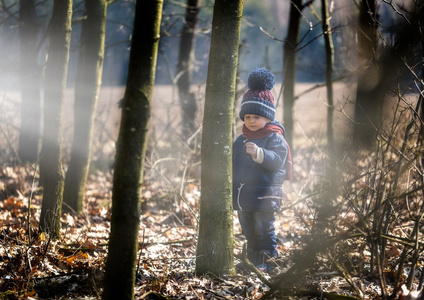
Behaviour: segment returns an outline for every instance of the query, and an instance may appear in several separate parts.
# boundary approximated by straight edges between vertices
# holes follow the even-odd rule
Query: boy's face
[[[244,122],[247,128],[251,131],[256,131],[262,128],[268,123],[272,120],[270,120],[261,116],[253,114],[246,114],[244,117]]]

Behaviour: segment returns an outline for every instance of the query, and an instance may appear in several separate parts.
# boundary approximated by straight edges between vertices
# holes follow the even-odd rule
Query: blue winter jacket
[[[281,208],[282,194],[282,185],[286,177],[286,162],[288,154],[288,150],[283,136],[277,133],[273,133],[268,136],[263,138],[251,140],[246,140],[241,134],[236,140],[233,145],[233,207],[236,210],[253,211],[277,211]],[[247,141],[255,143],[259,147],[263,148],[264,154],[264,159],[261,165],[252,159],[251,155],[246,153],[245,144]],[[282,127],[278,122],[277,124]]]

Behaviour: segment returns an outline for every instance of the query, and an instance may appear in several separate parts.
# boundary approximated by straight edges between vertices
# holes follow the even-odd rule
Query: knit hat
[[[248,75],[248,89],[245,93],[242,100],[240,112],[239,116],[244,122],[244,116],[247,114],[253,114],[262,116],[273,121],[275,117],[275,110],[274,97],[271,91],[275,83],[275,78],[273,74],[269,71],[263,68],[256,68]]]

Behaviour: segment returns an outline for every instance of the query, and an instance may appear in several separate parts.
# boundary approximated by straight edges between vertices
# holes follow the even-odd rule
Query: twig
[[[151,291],[150,291],[146,293],[141,296],[140,299],[145,299],[147,297],[149,297],[148,300],[149,299],[165,299],[165,300],[169,298],[157,292]],[[151,298],[149,296],[152,296],[152,298]]]
[[[37,177],[38,168],[37,166],[32,168],[35,170],[33,178],[33,182],[32,182],[30,195],[28,201],[28,216],[27,214],[28,221],[28,225],[27,229],[28,233],[28,244],[32,243],[31,242],[31,222],[30,218],[31,214],[31,200],[32,200],[35,183],[36,175]]]
[[[295,94],[294,100],[296,100],[308,93],[311,92],[316,89],[326,86],[326,85],[325,81],[324,83],[318,83],[309,88],[302,92],[296,95]],[[345,76],[339,76],[341,77],[335,78],[331,81],[334,83],[342,80],[347,77]]]
[[[352,278],[344,266],[339,262],[335,260],[331,253],[327,253],[327,256],[330,261],[332,261],[336,267],[339,271],[339,272],[343,274],[343,276],[348,283],[355,291],[358,295],[362,297],[364,293],[363,292],[354,282]]]
[[[242,254],[239,256],[238,257],[242,262],[244,266],[248,268],[250,271],[255,273],[261,281],[269,287],[273,286],[272,285],[272,283],[258,270],[254,264],[247,259],[247,254],[246,256],[247,248],[246,242],[243,246]]]
[[[281,212],[289,209],[306,200],[313,197],[318,195],[322,193],[321,190],[320,192],[316,192],[301,198],[296,200],[295,202],[290,204],[290,205],[282,207],[279,212]]]
[[[143,251],[143,249],[145,245],[144,240],[145,242],[145,229],[143,229],[142,243],[140,249],[141,247],[138,259],[138,261],[137,265],[136,274],[138,274],[140,266],[140,262]]]
[[[269,299],[272,295],[272,294],[278,290],[289,288],[299,279],[297,278],[304,277],[301,273],[305,271],[309,266],[313,265],[316,258],[316,255],[327,250],[330,247],[334,245],[341,240],[348,238],[350,233],[346,232],[345,234],[339,236],[335,236],[325,239],[317,238],[310,242],[304,249],[302,257],[299,258],[293,266],[289,268],[286,272],[278,276],[276,280],[272,284],[270,290],[263,295],[260,299],[261,300]]]
[[[390,0],[383,0],[383,2],[391,6],[393,10],[405,20],[408,24],[412,25],[411,23],[404,13],[402,13],[399,9],[394,6],[396,5],[394,5],[392,0],[388,1]]]
[[[21,164],[22,163],[19,157],[19,156],[15,150],[9,138],[6,133],[0,125],[0,130],[2,134],[6,140],[9,147],[13,154],[16,158],[19,164]]]
[[[80,275],[85,274],[81,271],[75,271],[67,273],[62,273],[54,275],[43,277],[34,278],[34,280],[38,281],[43,280],[48,280],[56,278],[64,277],[74,275]]]
[[[146,243],[143,242],[143,246],[145,247],[149,247],[153,245],[167,245],[178,244],[182,243],[193,242],[193,239],[186,239],[184,240],[180,240],[164,242],[160,242]]]
[[[216,292],[210,289],[205,288],[206,291],[213,294],[214,295],[218,298],[221,299],[229,299],[225,296],[223,296]]]
[[[179,197],[187,206],[188,209],[196,220],[197,224],[199,222],[198,217],[197,217],[195,212],[192,209],[190,205],[187,201],[184,196],[180,194],[177,190],[172,184],[162,173],[163,172],[157,171],[162,178],[168,183],[170,187]]]
[[[305,297],[307,296],[320,299],[335,300],[360,300],[360,298],[332,293],[320,291],[304,290],[300,289],[288,288],[285,288],[281,289],[284,295],[289,296],[301,297]]]

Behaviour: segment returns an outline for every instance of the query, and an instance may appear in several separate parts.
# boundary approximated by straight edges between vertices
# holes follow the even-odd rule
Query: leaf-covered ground
[[[398,158],[398,152],[385,153],[377,160],[379,154],[370,155],[352,163],[359,171],[351,167],[343,169],[343,192],[333,202],[334,206],[326,217],[318,214],[320,205],[330,202],[323,191],[323,175],[326,171],[326,153],[319,143],[323,140],[326,105],[317,101],[324,92],[318,89],[315,94],[297,100],[296,147],[293,148],[295,181],[283,183],[286,196],[282,210],[277,215],[276,228],[279,244],[280,257],[274,262],[277,267],[270,273],[262,276],[241,263],[241,258],[244,240],[235,213],[234,218],[236,276],[195,276],[196,245],[200,191],[199,182],[200,175],[199,150],[197,136],[190,146],[175,140],[179,120],[171,111],[174,103],[163,102],[161,107],[154,107],[153,116],[161,115],[160,122],[152,122],[150,145],[146,160],[135,294],[137,299],[262,299],[271,290],[270,285],[283,278],[286,284],[277,287],[294,287],[273,293],[270,299],[350,299],[341,296],[369,299],[381,299],[381,277],[385,279],[385,289],[390,293],[399,278],[402,284],[412,272],[413,288],[417,287],[423,265],[422,244],[416,243],[416,252],[411,246],[411,218],[422,204],[422,194],[406,194],[394,202],[390,230],[392,240],[387,240],[382,263],[376,268],[371,246],[377,237],[369,232],[380,212],[375,206],[375,190],[388,188],[393,180],[392,167]],[[101,297],[110,223],[112,163],[119,111],[115,94],[108,92],[99,105],[96,121],[97,130],[93,142],[92,168],[88,180],[84,213],[65,213],[61,216],[62,224],[61,239],[55,240],[37,231],[43,193],[38,188],[38,165],[18,165],[14,159],[18,124],[15,124],[19,106],[11,100],[3,110],[9,113],[2,116],[2,134],[5,139],[0,150],[0,299],[97,299]],[[346,135],[341,124],[349,104],[347,100],[338,108],[340,113],[336,117],[336,136]],[[407,180],[406,191],[413,189],[420,190],[419,181],[412,176]],[[402,274],[395,273],[403,252],[407,254]],[[402,299],[417,299],[417,295],[404,288]],[[72,132],[70,122],[65,121],[64,136]],[[322,232],[313,232],[321,220],[325,220]],[[65,154],[69,147],[70,139],[65,139]],[[416,264],[412,263],[410,257],[416,253]],[[375,180],[369,176],[375,173],[381,174]],[[346,155],[343,161],[354,160]],[[171,91],[163,89],[165,95],[169,95]],[[160,99],[170,99],[161,95],[156,95]]]
[[[29,166],[4,166],[0,171],[2,201],[0,205],[0,299],[99,299],[102,289],[102,280],[107,253],[107,246],[110,222],[111,172],[95,171],[89,177],[84,214],[65,213],[62,217],[62,232],[60,240],[51,240],[47,234],[38,234],[38,222],[41,206],[41,193],[37,188],[37,170]],[[172,184],[165,180],[154,181],[147,176],[143,192],[143,211],[141,221],[135,293],[137,299],[159,299],[163,297],[179,299],[260,299],[269,289],[265,280],[244,266],[237,269],[237,276],[195,276],[196,236],[199,193],[198,182],[193,181],[185,186],[182,197],[178,196]],[[278,215],[276,225],[279,242],[280,258],[275,262],[279,266],[270,274],[265,274],[265,278],[271,281],[290,268],[301,254],[305,236],[309,236],[308,228],[314,217],[307,199],[299,199],[295,192],[297,184],[285,183],[287,194],[284,207]],[[299,288],[306,291],[305,295],[324,292],[351,295],[357,295],[348,283],[334,267],[329,259],[323,256],[320,262],[314,262],[296,283]],[[319,156],[304,152],[305,157],[296,169],[308,173],[311,181],[319,176],[320,170],[314,167]],[[361,279],[366,293],[363,298],[373,299],[379,292],[377,281]],[[236,257],[241,255],[244,240],[235,214],[234,220]],[[235,262],[238,266],[242,261],[237,257]],[[149,168],[148,174],[152,174],[154,168]],[[299,294],[292,299],[302,298]],[[304,180],[304,188],[309,182]]]

